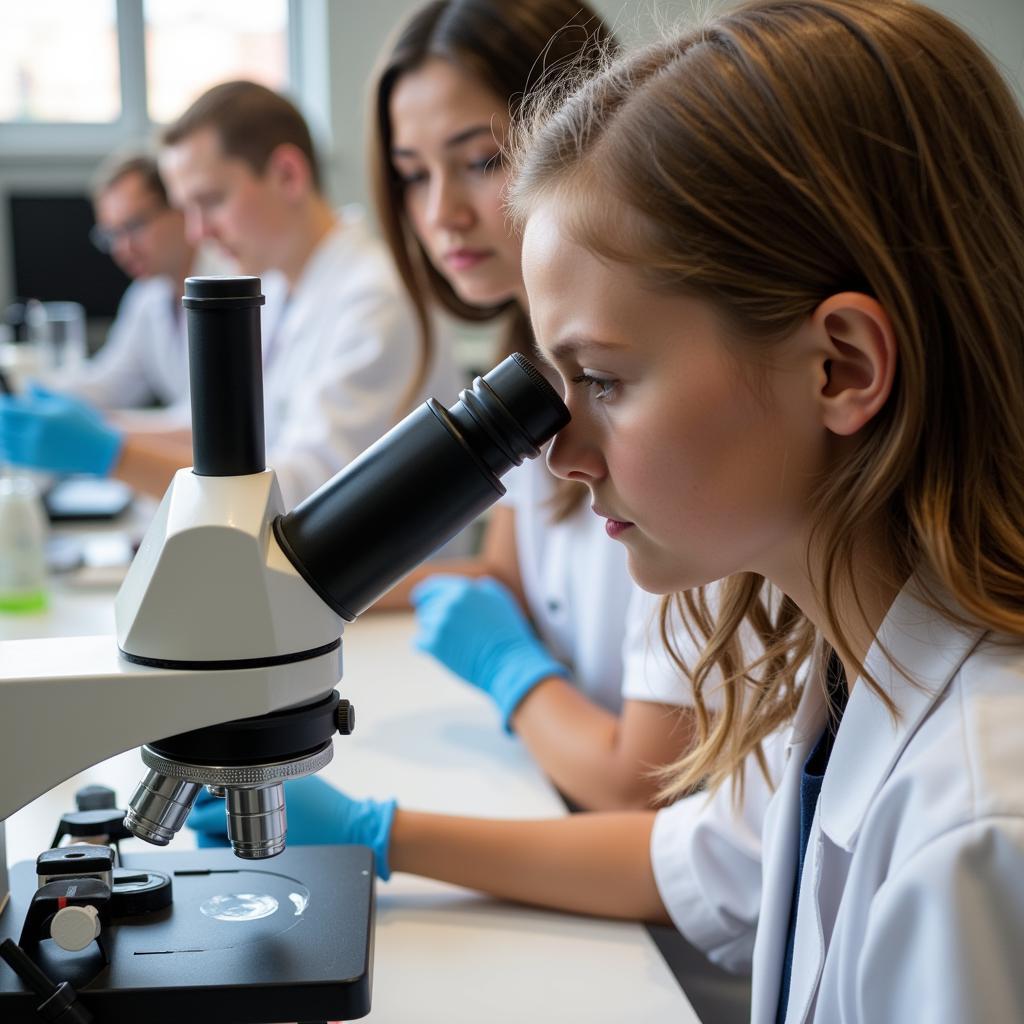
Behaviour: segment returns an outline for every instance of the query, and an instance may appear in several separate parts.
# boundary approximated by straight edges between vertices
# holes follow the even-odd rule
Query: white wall
[[[324,158],[326,186],[331,197],[339,202],[364,201],[366,193],[363,160],[364,115],[367,84],[375,61],[392,29],[405,14],[419,5],[418,0],[292,0],[291,10],[298,29],[292,56],[294,88],[312,125]],[[12,298],[6,222],[6,192],[19,187],[86,190],[91,170],[103,154],[80,151],[62,156],[0,153],[0,295],[0,308]],[[930,0],[933,6],[960,21],[988,47],[1024,99],[1024,0]],[[622,39],[631,42],[652,37],[657,30],[685,18],[695,5],[703,10],[716,0],[596,0],[595,5]]]

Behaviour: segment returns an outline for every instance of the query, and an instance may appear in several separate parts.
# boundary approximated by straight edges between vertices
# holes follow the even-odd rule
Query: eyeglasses
[[[89,230],[89,240],[99,251],[108,254],[112,251],[118,240],[122,238],[134,238],[153,221],[168,210],[168,206],[161,206],[135,216],[116,228],[104,228],[96,224]]]

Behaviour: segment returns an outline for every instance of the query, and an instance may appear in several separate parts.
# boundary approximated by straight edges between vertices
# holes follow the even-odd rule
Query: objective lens
[[[240,859],[263,859],[275,856],[284,850],[286,839],[286,821],[284,784],[275,784],[270,786],[258,788],[228,788],[226,793],[227,833],[233,851]]]
[[[124,823],[126,828],[137,837],[159,846],[166,846],[183,825],[201,786],[196,783],[171,778],[151,768],[144,779],[137,787],[131,799]]]
[[[460,400],[447,411],[434,399],[422,405],[310,497],[274,523],[275,537],[285,554],[307,582],[336,613],[350,622],[400,579],[505,493],[499,477],[524,459],[538,455],[541,446],[569,421],[569,413],[559,396],[533,365],[517,352],[460,394]]]

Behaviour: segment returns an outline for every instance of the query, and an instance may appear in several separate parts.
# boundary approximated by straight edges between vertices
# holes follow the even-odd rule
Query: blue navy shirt
[[[826,684],[831,707],[826,728],[804,764],[800,786],[799,844],[797,867],[787,934],[787,940],[776,1020],[778,1024],[785,1024],[792,968],[799,895],[799,885],[815,811],[825,773],[848,697],[845,672],[837,654],[833,651],[829,660],[826,673]]]

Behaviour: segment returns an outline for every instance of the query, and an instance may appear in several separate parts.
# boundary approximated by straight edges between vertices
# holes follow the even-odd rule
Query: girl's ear
[[[812,323],[821,345],[821,379],[818,393],[823,425],[834,434],[844,436],[854,435],[881,410],[890,395],[894,381],[897,352],[893,329],[885,310],[876,299],[861,293],[847,292],[831,296],[819,305],[812,315]]]

